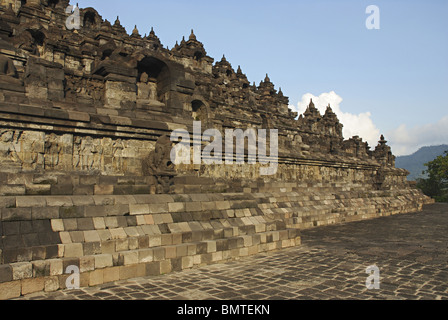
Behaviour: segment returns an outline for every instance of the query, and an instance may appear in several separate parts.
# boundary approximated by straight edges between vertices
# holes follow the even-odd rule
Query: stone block
[[[146,264],[146,275],[149,276],[159,276],[161,273],[161,263],[159,262],[150,262]]]
[[[98,230],[102,230],[106,229],[105,218],[101,217],[95,217],[91,220],[93,220],[93,224],[95,229]]]
[[[64,257],[69,258],[74,258],[83,256],[83,245],[80,243],[72,243],[70,244],[65,244],[64,247]]]
[[[10,265],[4,264],[6,265],[0,265],[0,283],[12,281],[13,279],[13,273],[12,269]]]
[[[110,229],[118,228],[118,218],[116,217],[106,217],[104,218],[103,218],[106,226],[109,230]]]
[[[45,285],[45,283],[44,278],[33,278],[29,279],[23,279],[21,283],[22,295],[26,295],[30,294],[44,291]]]
[[[160,262],[160,274],[163,275],[168,274],[172,272],[172,267],[171,260],[165,260]]]
[[[247,257],[249,255],[249,251],[247,247],[243,248],[240,248],[239,251],[239,256],[242,257]]]
[[[253,241],[252,243],[253,237],[251,236],[242,236],[244,245],[244,247],[249,247],[253,245]]]
[[[217,210],[226,210],[230,209],[230,202],[228,201],[216,201],[216,206]]]
[[[165,203],[152,203],[148,205],[150,215],[151,214],[164,214],[168,212],[172,212],[170,211],[172,210],[168,211],[169,209],[168,205]]]
[[[106,217],[108,212],[108,208],[105,206],[87,206],[89,207],[85,207],[85,217]]]
[[[101,244],[101,253],[104,254],[112,254],[116,252],[115,250],[116,242],[117,241],[112,241],[108,240],[110,241],[102,241]]]
[[[150,235],[149,238],[149,246],[150,248],[157,247],[161,246],[161,236],[159,235]]]
[[[129,250],[129,243],[128,239],[119,239],[115,240],[115,250],[116,252],[120,252]]]
[[[149,248],[149,236],[140,236],[138,239],[138,248],[142,249]]]
[[[12,299],[20,297],[21,293],[21,281],[11,281],[13,282],[0,283],[0,300],[5,300]]]
[[[92,256],[85,256],[79,258],[79,264],[80,272],[82,273],[91,271],[95,270],[95,258]]]
[[[40,277],[45,277],[50,276],[50,263],[44,260],[41,260],[37,261],[33,261],[32,264],[32,269],[33,275],[31,276],[35,278]]]
[[[210,210],[215,210],[217,209],[216,204],[216,202],[210,201],[212,202],[209,201],[205,202],[201,202],[201,208],[203,211]]]
[[[56,232],[60,232],[65,230],[64,227],[64,223],[62,219],[55,219],[51,220],[51,226],[53,231]]]
[[[127,235],[127,236],[132,237],[138,237],[139,235],[139,234],[136,227],[126,227],[128,228],[124,228],[124,230]]]
[[[59,234],[62,244],[68,244],[72,243],[71,237],[69,232],[60,232]]]
[[[130,204],[129,207],[130,215],[147,215],[150,213],[149,206],[148,204]]]
[[[255,246],[248,247],[248,254],[249,256],[256,255],[260,252],[259,251],[258,245],[253,245]]]
[[[113,195],[114,193],[114,186],[112,185],[95,185],[94,188],[94,195]]]
[[[1,217],[3,222],[8,221],[22,221],[31,220],[31,208],[2,208],[1,211],[2,216]]]
[[[71,219],[65,219],[63,220],[64,228],[65,231],[76,231],[77,229],[77,219],[73,218]]]
[[[161,214],[153,214],[153,216],[154,224],[159,225],[159,224],[163,224],[163,222],[164,224],[163,219]]]
[[[182,232],[187,233],[185,232],[190,232],[192,231],[188,223],[186,222],[182,222],[178,224],[178,225]]]
[[[54,276],[50,277],[46,277],[44,280],[44,291],[47,292],[54,292],[60,289],[59,282],[59,280],[57,276]]]
[[[153,255],[154,257],[153,249],[143,249],[138,251],[138,262],[141,263],[146,263],[153,262],[154,260]]]
[[[161,261],[165,259],[165,248],[161,247],[158,247],[153,249],[154,257],[154,261]]]
[[[109,230],[97,230],[99,236],[102,242],[103,241],[108,241],[112,239],[111,236],[111,234]]]
[[[124,252],[119,254],[119,264],[122,265],[126,266],[129,265],[134,265],[138,264],[139,261],[138,256],[138,252],[136,251],[130,251],[128,252]]]
[[[127,237],[127,235],[123,228],[119,228],[115,229],[110,229],[111,239],[115,240],[116,239],[126,239]]]
[[[206,253],[201,255],[201,262],[205,264],[210,264],[212,261],[212,253]]]
[[[72,243],[83,243],[85,241],[83,232],[81,231],[71,231],[70,234],[70,238],[71,236]]]
[[[99,254],[102,254],[101,245],[101,243],[99,242],[87,242],[89,243],[84,243],[83,246],[84,256]]]
[[[61,275],[64,273],[63,266],[63,261],[59,259],[51,259],[46,261],[50,264],[50,276],[56,276]]]
[[[154,224],[154,220],[152,215],[146,215],[144,216],[145,222],[145,224],[148,225],[152,225]]]
[[[8,222],[3,222],[3,235],[5,236],[18,235],[22,233],[20,229],[20,226],[21,222],[19,221],[12,221]]]
[[[202,207],[201,202],[187,202],[186,205],[186,211],[189,212],[202,211]]]
[[[182,243],[187,243],[192,242],[192,233],[191,231],[189,232],[183,232],[182,235]]]
[[[168,259],[176,258],[177,256],[177,251],[175,246],[166,246],[165,249],[165,258]]]
[[[77,230],[82,231],[93,230],[94,228],[93,218],[78,218],[77,221],[78,228]]]
[[[83,233],[85,242],[100,242],[101,240],[99,235],[97,231],[95,230],[91,230],[89,231],[84,231]]]
[[[181,202],[177,202],[173,203],[168,203],[168,212],[185,212],[185,203]]]
[[[136,250],[140,247],[139,246],[138,238],[129,238],[128,241],[129,250]]]
[[[220,252],[213,252],[212,255],[212,262],[219,262],[223,260],[223,255],[222,251],[218,251]]]
[[[185,245],[187,246],[187,255],[192,256],[196,255],[197,253],[197,245],[195,244],[189,244]]]
[[[182,243],[182,234],[178,233],[173,233],[172,236],[172,243],[173,245],[177,245]]]
[[[189,245],[187,244],[181,244],[176,246],[176,253],[177,257],[183,257],[189,255],[188,251]]]
[[[131,279],[137,277],[137,265],[131,265],[127,266],[120,266],[119,269],[120,280],[124,280]]]
[[[145,225],[146,225],[146,223],[145,216],[143,215],[139,215],[137,216],[136,217],[136,221],[138,226]]]
[[[172,235],[170,234],[162,234],[161,237],[161,246],[168,246],[173,244],[173,242]]]
[[[17,263],[11,264],[12,272],[13,276],[13,280],[18,280],[27,279],[33,277],[33,267],[32,263],[28,262],[25,262],[21,263]]]
[[[104,283],[104,274],[103,270],[95,270],[89,273],[89,286],[96,286],[100,285]]]
[[[100,254],[102,255],[98,255],[94,256],[95,262],[95,269],[100,269],[113,266],[113,262],[112,255],[110,254]]]
[[[200,255],[194,255],[193,257],[193,261],[194,265],[201,265],[202,263],[202,256]]]
[[[29,196],[25,197],[17,197],[16,200],[16,206],[17,208],[28,207],[46,207],[46,202],[45,197],[38,197]]]
[[[107,268],[103,270],[103,279],[104,283],[108,283],[118,281],[120,278],[119,267],[110,267],[112,268]]]
[[[206,242],[207,246],[207,253],[212,253],[217,251],[216,241],[208,241]]]
[[[206,254],[208,249],[207,243],[203,242],[202,243],[198,243],[196,246],[196,250],[197,254]]]
[[[48,196],[46,197],[45,197],[47,205],[47,206],[52,207],[73,207],[73,203],[71,197],[67,196]]]

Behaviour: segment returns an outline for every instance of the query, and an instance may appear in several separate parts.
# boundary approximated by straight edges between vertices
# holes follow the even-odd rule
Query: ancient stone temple
[[[395,168],[394,157],[383,136],[374,150],[358,136],[344,140],[340,123],[330,106],[322,116],[312,102],[304,114],[299,116],[288,108],[289,101],[267,76],[258,86],[250,83],[240,67],[235,70],[225,57],[215,63],[193,32],[170,49],[165,48],[152,28],[144,37],[136,27],[129,36],[118,19],[112,23],[106,20],[93,8],[68,8],[69,0],[1,0],[0,13],[0,299],[44,290],[49,291],[67,288],[73,265],[79,272],[80,286],[90,286],[125,279],[166,273],[299,245],[301,229],[421,210],[423,204],[432,201],[407,183],[407,170]],[[243,155],[237,149],[230,151],[232,160],[242,156],[244,163],[230,165],[225,163],[174,163],[170,153],[177,142],[170,139],[173,131],[181,129],[192,134],[196,123],[201,123],[199,135],[211,128],[223,133],[230,129],[278,130],[277,170],[272,175],[261,175],[262,162],[250,163],[249,148],[244,142]],[[205,135],[201,138],[193,134],[190,147],[202,150],[212,141]],[[268,134],[265,140],[268,153],[274,139]]]

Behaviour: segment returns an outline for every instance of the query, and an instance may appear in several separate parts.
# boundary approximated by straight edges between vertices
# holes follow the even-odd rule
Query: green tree
[[[433,197],[436,201],[441,202],[448,202],[448,151],[446,151],[444,155],[438,157],[434,160],[424,165],[428,168],[428,169],[422,173],[427,174],[430,176],[426,179],[419,179],[417,185],[427,196]]]

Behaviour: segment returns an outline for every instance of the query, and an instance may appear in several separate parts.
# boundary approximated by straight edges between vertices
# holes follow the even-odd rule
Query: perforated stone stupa
[[[300,116],[288,109],[289,101],[267,76],[258,86],[250,83],[240,67],[235,70],[226,57],[215,63],[193,32],[170,50],[163,45],[152,28],[144,37],[136,27],[130,36],[117,19],[114,23],[104,20],[94,8],[80,9],[80,28],[70,30],[66,27],[68,0],[2,0],[0,12],[0,298],[9,298],[38,291],[52,291],[67,288],[68,266],[80,268],[80,286],[92,286],[118,280],[165,273],[298,245],[300,245],[300,229],[421,210],[423,203],[432,202],[405,180],[409,172],[395,167],[395,158],[383,136],[373,150],[358,136],[344,141],[341,124],[330,107],[322,116],[311,101],[306,113]],[[170,161],[169,152],[173,145],[169,138],[174,129],[183,129],[193,133],[193,121],[201,121],[203,130],[214,128],[222,132],[228,129],[277,129],[279,137],[278,171],[272,176],[260,176],[260,165],[192,164],[175,165]]]

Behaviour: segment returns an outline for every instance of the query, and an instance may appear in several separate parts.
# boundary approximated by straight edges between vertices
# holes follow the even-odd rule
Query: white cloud
[[[376,146],[380,137],[380,130],[376,127],[371,118],[371,112],[360,113],[359,115],[343,112],[340,105],[344,99],[338,95],[333,91],[328,93],[324,93],[317,97],[310,93],[305,94],[297,106],[290,106],[291,109],[302,115],[306,110],[312,98],[313,102],[322,115],[325,113],[326,109],[329,104],[340,121],[344,126],[343,133],[344,138],[348,139],[354,136],[359,136],[365,141],[367,141],[372,148]]]
[[[427,146],[431,146],[444,144],[448,144],[448,116],[445,116],[435,123],[417,126],[409,128],[404,124],[395,129],[390,131],[387,135],[394,154],[399,155],[409,155],[417,151],[422,147]]]

